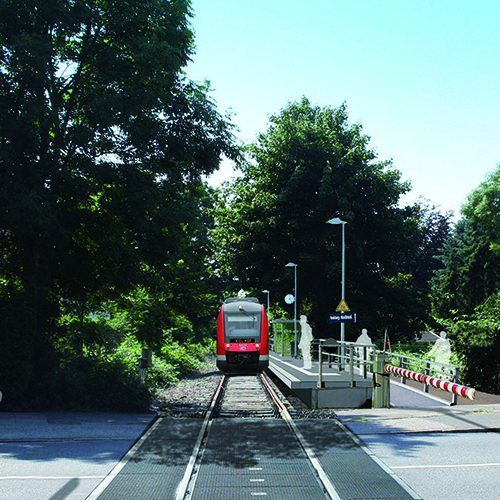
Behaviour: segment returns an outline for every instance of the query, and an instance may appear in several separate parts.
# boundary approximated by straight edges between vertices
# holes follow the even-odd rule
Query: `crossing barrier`
[[[466,397],[473,400],[476,392],[475,389],[464,386],[427,375],[391,365],[385,363],[384,368],[385,372],[390,373],[416,381],[463,397]]]

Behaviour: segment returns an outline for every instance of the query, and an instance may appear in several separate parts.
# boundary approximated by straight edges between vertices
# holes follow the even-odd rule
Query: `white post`
[[[294,344],[293,357],[297,357],[297,265],[295,265],[294,268],[294,293],[295,297],[294,304]]]
[[[264,291],[262,292],[267,294],[267,306],[266,313],[268,316],[268,320],[269,318],[269,309],[270,301],[269,297],[270,295],[270,291],[268,290],[262,290]]]

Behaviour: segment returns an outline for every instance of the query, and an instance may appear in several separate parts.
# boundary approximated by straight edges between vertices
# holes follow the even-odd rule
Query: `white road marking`
[[[486,467],[499,467],[500,463],[487,463],[483,464],[457,464],[441,465],[437,464],[429,465],[420,465],[398,466],[393,466],[389,468],[393,469],[421,469],[444,468],[463,468]]]
[[[97,476],[1,476],[0,481],[9,480],[61,480],[82,479],[103,479],[107,476],[103,475]]]

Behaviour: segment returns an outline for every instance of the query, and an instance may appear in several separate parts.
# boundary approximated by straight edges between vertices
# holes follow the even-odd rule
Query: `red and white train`
[[[238,372],[260,372],[267,368],[269,363],[268,319],[263,305],[255,298],[231,298],[226,300],[222,306],[218,317],[217,328],[217,366],[223,373]]]

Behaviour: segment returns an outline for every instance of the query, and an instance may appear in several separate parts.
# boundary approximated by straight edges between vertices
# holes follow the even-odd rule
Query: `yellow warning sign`
[[[350,310],[345,300],[343,298],[337,307],[336,312],[350,312]]]

